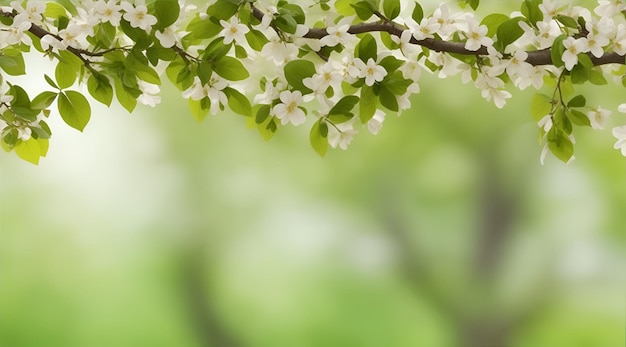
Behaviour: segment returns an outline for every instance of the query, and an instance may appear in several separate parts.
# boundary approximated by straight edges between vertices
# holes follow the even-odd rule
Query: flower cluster
[[[191,113],[198,120],[226,109],[247,117],[267,140],[284,125],[300,126],[311,119],[310,142],[321,156],[328,147],[346,149],[360,129],[366,129],[373,134],[379,133],[388,114],[398,114],[411,107],[411,95],[420,92],[419,79],[424,71],[444,78],[459,76],[462,83],[473,83],[483,98],[502,109],[512,95],[510,88],[551,89],[548,93],[537,92],[532,111],[545,144],[542,159],[548,151],[567,163],[573,158],[574,125],[603,130],[611,111],[587,105],[583,95],[574,95],[575,84],[607,84],[607,77],[625,79],[626,21],[621,13],[626,9],[624,2],[600,0],[595,8],[589,9],[556,0],[525,0],[518,12],[477,17],[474,12],[454,10],[454,4],[441,3],[428,15],[417,1],[362,1],[346,6],[333,1],[211,0],[202,9],[182,1],[83,0],[78,6],[40,1],[14,1],[3,7],[0,25],[0,94],[2,147],[9,150],[39,145],[43,156],[51,132],[45,122],[54,103],[65,123],[81,131],[88,124],[90,112],[89,101],[83,94],[69,88],[84,83],[93,99],[109,106],[114,98],[130,112],[139,103],[153,107],[161,102],[160,87],[163,78],[169,79],[189,101]],[[25,74],[22,53],[33,47],[57,62],[54,77],[44,76],[52,89],[33,97],[10,81],[10,76]],[[626,156],[626,126],[612,130],[618,141],[616,145]],[[612,63],[622,64],[617,68],[599,66]],[[544,87],[544,80],[554,80],[550,87]],[[35,162],[34,156],[25,159]]]

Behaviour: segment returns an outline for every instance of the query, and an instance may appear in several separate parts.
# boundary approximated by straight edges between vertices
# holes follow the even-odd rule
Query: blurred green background
[[[422,92],[412,99],[413,107],[399,117],[389,116],[377,137],[361,131],[347,151],[333,150],[323,160],[309,147],[307,128],[283,128],[268,144],[252,129],[246,129],[244,117],[224,113],[197,124],[187,110],[186,102],[168,85],[163,92],[164,101],[157,109],[141,108],[131,116],[117,106],[97,109],[83,135],[54,120],[50,153],[36,168],[11,154],[0,155],[0,347],[92,347],[179,346],[260,347],[555,346],[624,346],[626,243],[623,211],[626,204],[626,159],[612,148],[611,126],[625,124],[626,117],[615,113],[606,130],[577,129],[576,160],[567,166],[550,156],[541,167],[536,127],[527,110],[534,91],[515,92],[505,109],[499,110],[482,99],[474,86],[460,85],[458,77],[442,81],[425,73],[420,83]],[[623,87],[612,85],[587,89],[587,103],[613,109],[626,100]]]

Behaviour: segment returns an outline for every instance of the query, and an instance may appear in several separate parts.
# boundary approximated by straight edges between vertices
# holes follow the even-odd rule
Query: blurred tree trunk
[[[467,268],[473,273],[463,285],[466,290],[461,298],[448,294],[439,276],[438,259],[432,259],[421,252],[407,218],[400,215],[402,208],[397,208],[400,203],[392,201],[386,204],[385,223],[398,252],[400,268],[417,295],[426,300],[448,320],[458,340],[455,346],[466,347],[510,347],[513,335],[525,326],[536,313],[546,305],[547,295],[533,297],[526,306],[515,311],[498,306],[489,293],[495,293],[499,282],[498,278],[512,240],[515,222],[520,214],[519,197],[508,189],[496,164],[490,158],[483,159],[481,181],[477,183],[478,189],[476,198],[480,216],[477,230],[465,230],[476,234],[476,242],[471,250],[473,263],[457,265],[462,268]],[[537,288],[542,288],[542,283],[537,283]],[[472,300],[481,302],[475,305]],[[477,293],[480,297],[473,297]]]

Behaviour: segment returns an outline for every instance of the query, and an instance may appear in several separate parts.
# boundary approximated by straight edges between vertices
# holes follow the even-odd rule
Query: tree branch
[[[424,47],[434,51],[441,52],[465,55],[481,56],[488,55],[487,47],[483,46],[480,49],[473,51],[466,49],[464,42],[457,42],[434,39],[430,38],[422,40],[418,40],[412,37],[410,43]],[[369,32],[386,32],[397,37],[401,37],[402,33],[407,29],[399,25],[392,22],[373,22],[352,25],[348,30],[349,33],[354,35]],[[534,51],[527,51],[528,55],[526,62],[534,66],[549,65],[553,64],[549,49]],[[587,54],[595,66],[614,63],[619,64],[626,64],[626,56],[618,54],[614,52],[607,52],[598,58],[587,52]],[[303,38],[320,39],[328,35],[327,28],[310,28]],[[253,16],[261,21],[265,14],[252,5]]]

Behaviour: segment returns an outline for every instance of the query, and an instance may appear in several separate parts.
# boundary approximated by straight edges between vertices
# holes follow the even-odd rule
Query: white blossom
[[[363,63],[361,59],[357,58],[353,61],[360,72],[359,75],[360,78],[365,78],[365,85],[372,86],[376,82],[382,81],[387,74],[385,68],[379,65],[371,58],[368,59],[367,63]]]
[[[246,40],[245,35],[250,30],[246,25],[242,24],[236,16],[232,16],[229,21],[220,20],[220,24],[222,25],[223,29],[220,34],[224,39],[224,44],[229,44],[233,41],[239,44],[243,44]]]
[[[617,140],[613,147],[616,149],[620,149],[623,156],[626,156],[626,125],[615,127],[612,130],[612,134]]]
[[[558,15],[561,7],[560,1],[558,0],[554,1],[550,0],[543,0],[543,2],[538,6],[544,17],[544,21],[549,20]]]
[[[228,86],[228,82],[214,73],[213,73],[211,78],[207,84],[203,85],[198,77],[194,77],[194,81],[191,87],[184,91],[181,95],[185,98],[190,98],[194,100],[200,100],[207,96],[211,102],[210,111],[214,116],[218,112],[220,104],[223,105],[227,103],[227,98],[225,94],[222,90]]]
[[[351,24],[354,19],[354,16],[350,16],[342,19],[336,24],[329,23],[327,27],[327,35],[320,39],[320,44],[324,46],[335,46],[338,44],[342,44],[344,45],[352,43],[356,38],[352,34],[348,33],[348,28],[349,30]]]
[[[619,23],[621,24],[618,24],[615,30],[615,36],[613,44],[613,48],[612,48],[614,52],[620,55],[626,55],[626,27],[623,23]]]
[[[121,6],[125,12],[123,18],[130,23],[131,27],[138,28],[142,29],[146,31],[150,31],[151,27],[157,23],[157,18],[154,16],[149,14],[146,6],[142,4],[137,4],[134,6],[129,3],[125,1],[121,1]]]
[[[598,15],[604,17],[611,17],[617,14],[626,9],[626,4],[621,0],[598,0],[598,6],[593,11]]]
[[[415,55],[419,49],[417,45],[410,43],[410,41],[413,37],[412,33],[408,30],[404,30],[400,37],[393,35],[392,34],[391,39],[397,44],[398,44],[401,51],[407,57]]]
[[[467,40],[464,47],[468,50],[473,51],[479,50],[481,46],[490,46],[494,43],[492,39],[486,36],[488,29],[486,25],[479,25],[473,20],[468,22],[468,29],[466,33]]]
[[[422,40],[430,38],[434,38],[434,34],[438,31],[441,25],[437,21],[431,17],[429,18],[423,18],[418,25],[414,21],[407,23],[409,26],[413,34],[413,37],[417,40]]]
[[[548,114],[540,119],[538,122],[538,126],[543,129],[546,133],[550,131],[553,125],[552,115],[550,114]]]
[[[587,36],[587,47],[588,51],[592,53],[597,58],[601,57],[604,53],[603,47],[608,45],[610,41],[608,38],[600,34],[589,33]]]
[[[432,18],[433,21],[440,25],[438,29],[436,29],[438,34],[444,39],[449,39],[453,33],[459,30],[456,16],[455,16],[450,13],[450,9],[447,3],[442,2],[434,12]]]
[[[62,38],[62,44],[66,47],[70,46],[76,48],[85,48],[89,46],[89,44],[87,41],[87,33],[84,32],[84,27],[79,26],[75,25],[71,25],[64,29],[58,32],[58,36]]]
[[[39,24],[42,22],[42,16],[46,8],[45,2],[39,1],[26,1],[26,8],[21,6],[22,1],[12,1],[10,4],[13,9],[18,13],[14,18],[14,21],[20,22],[25,21],[30,23]]]
[[[100,0],[95,3],[93,7],[94,13],[95,18],[104,23],[108,22],[114,26],[119,26],[122,15],[122,6],[118,5],[116,0],[110,0],[108,1]]]
[[[329,144],[333,149],[338,147],[345,151],[350,144],[354,136],[357,132],[354,128],[353,124],[354,120],[350,120],[350,121],[338,124],[328,126],[328,140]]]
[[[142,80],[138,80],[138,84],[139,88],[142,92],[142,93],[137,99],[138,102],[142,104],[147,106],[154,107],[161,102],[161,98],[158,94],[160,93],[160,89],[158,85],[153,84],[146,82]]]
[[[381,130],[385,117],[386,116],[384,112],[380,110],[376,110],[376,111],[374,115],[367,123],[367,127],[370,133],[374,134],[375,135]]]
[[[586,38],[581,38],[575,39],[572,37],[568,37],[562,42],[565,49],[562,56],[563,62],[567,70],[571,70],[578,62],[578,54],[585,52],[588,45]]]
[[[261,51],[261,55],[267,57],[271,57],[277,65],[282,65],[296,58],[298,53],[298,47],[291,43],[284,42],[278,38],[274,38],[264,45]]]
[[[13,24],[6,29],[0,32],[0,45],[11,45],[21,43],[28,45],[32,44],[31,43],[31,39],[26,33],[30,28],[32,24],[31,22],[27,21],[24,17],[20,18],[15,17]]]
[[[284,125],[290,123],[296,126],[305,122],[306,118],[305,112],[299,107],[303,100],[302,92],[298,91],[284,91],[280,93],[279,99],[282,101],[273,107],[273,112],[276,117],[281,120],[281,124]]]
[[[155,30],[155,36],[159,41],[160,44],[165,48],[170,48],[174,46],[180,39],[179,35],[174,26],[170,26],[162,30]]]
[[[592,128],[600,130],[604,129],[610,115],[611,115],[611,111],[598,107],[586,113],[590,121]]]

